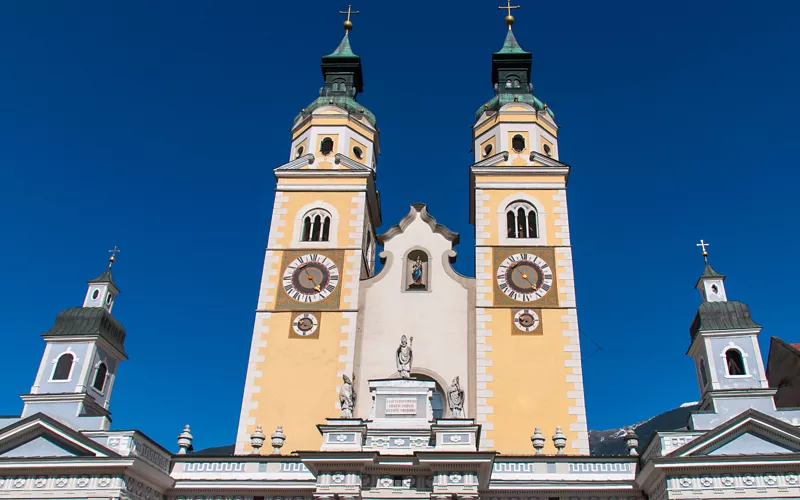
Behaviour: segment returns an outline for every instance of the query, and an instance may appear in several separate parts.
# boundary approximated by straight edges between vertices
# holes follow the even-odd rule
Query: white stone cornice
[[[485,159],[475,163],[471,167],[482,167],[493,166],[508,160],[509,154],[507,151],[503,151]]]
[[[296,191],[335,192],[366,192],[367,190],[366,186],[361,186],[349,184],[307,184],[287,185],[285,184],[276,186],[276,191],[289,192]]]
[[[307,165],[314,163],[316,157],[310,153],[289,162],[280,166],[275,169],[276,171],[281,170],[295,170]]]
[[[502,182],[476,182],[474,188],[479,189],[490,189],[513,190],[524,190],[529,189],[533,190],[550,189],[565,189],[566,183],[562,182],[518,182],[514,183]]]
[[[352,170],[371,171],[373,170],[365,165],[352,159],[347,156],[340,153],[337,153],[334,158],[334,163],[342,165]]]
[[[471,167],[471,173],[474,175],[506,175],[521,176],[554,175],[563,175],[568,176],[571,168],[567,165],[557,166],[480,166],[476,164]]]
[[[535,151],[530,152],[529,161],[538,161],[546,166],[553,167],[569,167],[568,165],[556,160],[551,157],[547,155],[542,154]]]

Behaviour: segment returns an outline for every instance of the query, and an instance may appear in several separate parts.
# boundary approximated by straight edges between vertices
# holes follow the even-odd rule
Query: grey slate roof
[[[79,307],[64,310],[58,314],[55,323],[51,329],[43,334],[43,338],[63,336],[68,337],[97,336],[101,337],[125,354],[124,347],[124,342],[126,334],[123,326],[103,307]]]
[[[706,277],[710,277],[725,278],[725,275],[723,275],[717,272],[706,262],[703,274],[702,273],[701,278]]]
[[[110,265],[101,275],[96,278],[87,281],[87,283],[112,283],[116,288],[116,284],[114,282]]]
[[[723,301],[721,302],[705,302],[699,307],[693,322],[690,328],[691,337],[693,341],[699,331],[743,329],[749,329],[760,328],[762,327],[752,320],[748,306],[742,302],[736,301]]]

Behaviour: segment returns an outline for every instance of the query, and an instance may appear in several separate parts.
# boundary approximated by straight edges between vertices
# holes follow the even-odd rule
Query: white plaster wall
[[[413,336],[413,371],[422,370],[442,383],[445,392],[455,376],[460,376],[460,383],[466,394],[471,393],[468,386],[469,354],[469,319],[468,289],[446,273],[443,261],[453,245],[444,237],[436,232],[418,215],[404,231],[385,242],[384,251],[388,256],[387,264],[378,276],[362,282],[363,303],[360,339],[361,346],[357,373],[358,395],[356,417],[369,418],[371,404],[367,380],[389,378],[396,373],[395,354],[402,335]],[[428,281],[430,290],[425,292],[403,292],[404,255],[417,248],[425,249],[430,256]],[[463,410],[470,413],[468,397]]]

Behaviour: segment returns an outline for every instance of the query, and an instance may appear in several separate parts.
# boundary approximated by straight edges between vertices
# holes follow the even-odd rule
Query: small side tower
[[[59,313],[52,328],[42,335],[47,343],[38,372],[30,393],[21,396],[24,403],[22,418],[41,412],[59,420],[79,430],[107,430],[110,424],[109,401],[119,363],[127,358],[124,349],[125,329],[110,313],[119,290],[114,282],[111,270],[115,258],[113,252],[108,267],[99,277],[88,281],[88,290],[82,307],[70,308]]]
[[[769,387],[757,337],[763,328],[752,320],[748,306],[741,302],[728,300],[724,284],[725,276],[715,271],[708,262],[707,244],[701,240],[705,265],[704,269],[695,286],[701,293],[702,303],[698,309],[690,329],[691,341],[688,353],[694,360],[701,396],[701,401],[698,413],[693,414],[690,425],[693,430],[709,430],[749,408],[780,418],[787,412],[776,411],[774,397],[776,390]]]

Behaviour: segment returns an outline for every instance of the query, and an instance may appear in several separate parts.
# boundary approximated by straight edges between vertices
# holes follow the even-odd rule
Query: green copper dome
[[[295,122],[307,115],[309,115],[315,110],[321,107],[332,105],[340,108],[352,115],[363,115],[371,125],[376,126],[376,116],[359,103],[353,97],[345,96],[321,96],[315,100],[295,117]]]
[[[483,113],[489,111],[497,111],[505,105],[511,103],[516,102],[528,104],[532,106],[538,111],[546,111],[551,118],[555,119],[554,113],[550,107],[545,108],[544,104],[536,97],[531,94],[508,94],[500,93],[491,99],[477,110],[475,116],[476,121],[480,118]]]

